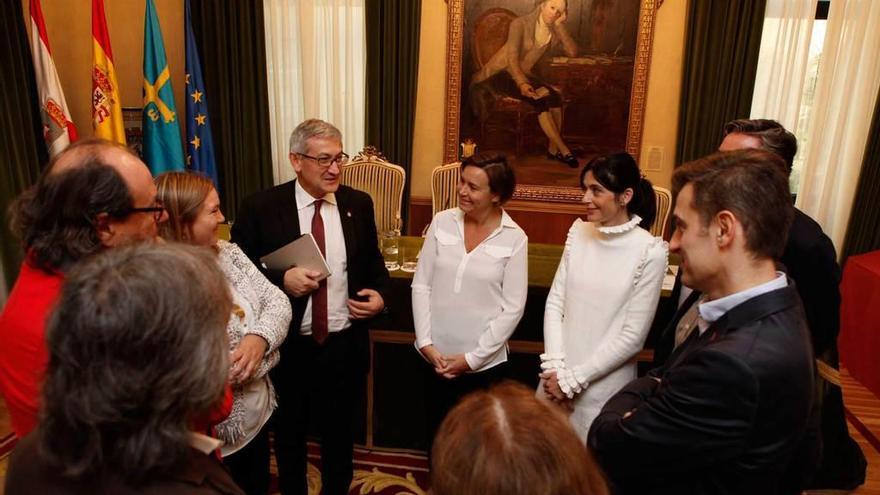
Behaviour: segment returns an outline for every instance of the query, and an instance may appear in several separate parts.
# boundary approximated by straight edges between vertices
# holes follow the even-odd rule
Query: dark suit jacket
[[[667,364],[632,382],[610,399],[592,425],[588,440],[609,477],[621,493],[746,494],[783,493],[784,480],[796,447],[803,436],[812,405],[814,383],[811,345],[802,307],[795,288],[791,285],[754,298],[730,310],[702,335],[695,333],[671,355]],[[622,419],[623,415],[634,410],[630,417]]]
[[[839,288],[841,273],[832,241],[823,233],[820,225],[798,209],[794,209],[794,218],[780,262],[788,276],[795,281],[799,295],[803,303],[814,350],[817,357],[821,357],[833,366],[837,367],[836,344],[839,329],[839,311],[841,299]],[[676,326],[681,318],[697,297],[689,298],[681,307],[677,307],[681,286],[681,271],[679,271],[672,295],[666,303],[667,307],[657,312],[653,329],[660,332],[656,340],[653,366],[660,366],[665,362],[672,350]]]
[[[301,235],[295,196],[295,180],[255,194],[243,201],[231,230],[232,239],[265,274],[272,283],[283,289],[283,270],[263,270],[259,258],[291,242]],[[380,292],[387,305],[388,301],[389,276],[379,249],[372,200],[366,193],[344,186],[340,186],[335,194],[340,215],[346,251],[348,291],[351,298],[361,289],[370,288]],[[299,332],[310,295],[294,297],[288,293],[293,309],[293,315],[287,340],[282,347],[282,363],[284,360],[285,348]],[[352,320],[352,327],[345,331],[358,331],[359,351],[365,367],[369,367],[369,348],[367,330],[368,321]]]
[[[803,303],[816,357],[822,357],[829,349],[835,348],[839,329],[839,313],[841,298],[839,288],[841,277],[841,270],[838,264],[835,249],[830,239],[825,235],[817,222],[796,208],[795,214],[783,255],[780,260],[789,276],[796,282],[799,294]],[[837,366],[836,359],[832,365]]]

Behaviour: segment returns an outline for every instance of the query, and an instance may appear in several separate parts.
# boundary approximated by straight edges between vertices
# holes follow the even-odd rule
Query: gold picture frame
[[[467,93],[467,88],[463,88],[463,69],[465,65],[463,46],[466,34],[465,23],[466,13],[472,21],[476,14],[466,10],[472,5],[487,4],[478,0],[448,0],[448,14],[446,104],[444,131],[444,164],[459,160],[462,147],[461,124],[462,95]],[[638,0],[637,34],[631,63],[632,67],[632,79],[626,125],[625,150],[638,159],[642,138],[646,97],[656,12],[663,0]],[[528,202],[560,203],[578,203],[582,196],[582,191],[575,185],[562,185],[547,183],[532,179],[518,183],[514,199]],[[485,8],[485,12],[502,10]],[[568,0],[572,5],[579,0]],[[531,2],[537,7],[541,2]]]

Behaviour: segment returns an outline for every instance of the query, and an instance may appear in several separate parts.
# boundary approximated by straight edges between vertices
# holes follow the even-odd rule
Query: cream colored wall
[[[663,159],[659,171],[647,171],[648,178],[657,185],[668,187],[674,163],[683,58],[687,0],[665,0],[657,12],[648,88],[642,144],[642,163],[647,159],[646,150],[653,145],[663,147]],[[418,86],[413,150],[412,197],[430,197],[430,173],[432,168],[442,163],[444,134],[445,102],[447,19],[447,0],[422,0],[422,13]]]
[[[91,0],[41,1],[41,3],[54,61],[73,120],[81,137],[92,136],[90,99],[91,91],[92,42],[91,29]],[[128,107],[142,107],[144,22],[145,0],[104,0],[105,13],[123,106]],[[153,0],[159,16],[175,97],[175,102],[178,113],[184,113],[184,55],[183,2],[179,0]],[[29,32],[28,0],[22,0],[24,15]]]

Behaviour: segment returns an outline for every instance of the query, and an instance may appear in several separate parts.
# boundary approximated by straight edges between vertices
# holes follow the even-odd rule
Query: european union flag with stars
[[[199,172],[210,178],[217,188],[218,181],[214,155],[214,150],[204,83],[199,56],[192,27],[190,9],[190,0],[185,0],[185,30],[186,44],[185,48],[186,66],[186,139],[187,165],[191,170]]]
[[[154,176],[171,170],[184,170],[183,150],[181,145],[179,124],[175,106],[170,74],[165,53],[164,44],[158,18],[153,0],[146,0],[143,70],[144,74],[143,144],[144,159]]]

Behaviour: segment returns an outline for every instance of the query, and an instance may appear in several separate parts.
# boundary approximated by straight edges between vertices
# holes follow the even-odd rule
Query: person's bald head
[[[18,234],[35,265],[46,270],[57,269],[102,249],[141,240],[155,238],[157,231],[156,222],[164,220],[164,213],[133,211],[133,209],[156,207],[156,189],[146,165],[124,146],[98,139],[91,139],[74,143],[52,160],[34,186],[20,196],[13,205],[13,228]]]

